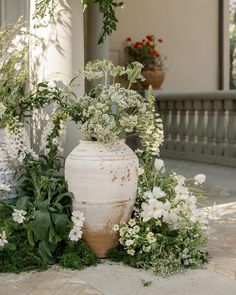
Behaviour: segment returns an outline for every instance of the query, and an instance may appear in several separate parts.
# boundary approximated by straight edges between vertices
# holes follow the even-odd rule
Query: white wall
[[[158,37],[162,37],[164,41],[161,52],[168,57],[166,64],[168,69],[165,82],[163,86],[163,90],[172,91],[205,91],[216,90],[218,87],[218,0],[125,0],[125,10],[118,10],[118,16],[119,22],[117,30],[110,38],[110,58],[116,61],[125,62],[126,58],[124,52],[124,41],[127,37],[131,37],[136,40],[140,40],[148,34],[152,34]]]

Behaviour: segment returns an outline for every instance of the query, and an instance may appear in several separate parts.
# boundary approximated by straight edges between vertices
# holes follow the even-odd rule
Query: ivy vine
[[[83,6],[83,11],[85,11],[88,6],[92,4],[98,4],[100,12],[103,14],[103,23],[102,30],[99,37],[98,42],[98,44],[102,44],[107,36],[109,36],[112,32],[116,30],[118,21],[115,11],[117,7],[121,7],[123,5],[123,1],[117,0],[81,0],[81,2]],[[35,4],[35,13],[34,18],[41,19],[43,19],[47,14],[51,16],[53,15],[53,12],[56,5],[57,0],[37,0]]]

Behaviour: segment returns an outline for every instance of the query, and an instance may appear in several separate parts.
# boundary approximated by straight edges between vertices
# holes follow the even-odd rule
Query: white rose
[[[129,249],[131,250],[127,250],[127,253],[132,256],[134,256],[135,252],[133,249]]]
[[[134,244],[134,240],[127,240],[125,243],[126,246],[129,246]]]
[[[117,224],[116,223],[113,227],[113,231],[119,231],[119,225]]]
[[[140,167],[139,166],[138,173],[139,177],[140,176],[144,173],[144,169]]]
[[[203,174],[197,174],[194,178],[194,183],[195,185],[202,184],[206,181],[206,176]]]
[[[163,171],[165,171],[164,162],[163,160],[159,159],[155,159],[154,165],[156,170],[159,171],[165,172]]]

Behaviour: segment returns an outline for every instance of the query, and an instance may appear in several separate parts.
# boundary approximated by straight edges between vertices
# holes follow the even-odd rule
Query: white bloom
[[[8,243],[7,239],[6,238],[6,234],[4,230],[1,234],[0,232],[0,247],[4,247],[4,245]]]
[[[25,220],[25,216],[27,213],[26,211],[22,210],[14,209],[14,212],[12,214],[13,220],[18,223],[20,224],[24,222]]]
[[[143,246],[142,248],[143,252],[147,253],[151,251],[151,246],[146,247],[148,246]]]
[[[176,194],[176,198],[175,201],[180,200],[184,200],[189,198],[189,191],[187,187],[183,185],[179,185],[179,183],[174,189]]]
[[[134,236],[136,234],[136,230],[135,232],[134,228],[130,228],[129,227],[128,232],[130,236]]]
[[[126,234],[126,229],[122,227],[122,229],[121,227],[119,233],[121,237],[124,236],[125,232]]]
[[[207,177],[203,174],[197,174],[194,178],[194,183],[195,185],[202,184],[205,182],[206,178]]]
[[[130,239],[126,241],[125,244],[127,246],[133,245],[134,244],[134,240],[130,240]]]
[[[52,140],[52,144],[57,145],[58,145],[58,139],[57,138],[53,138]]]
[[[156,170],[159,171],[165,172],[163,171],[165,171],[164,162],[163,160],[159,159],[155,159],[154,165]]]
[[[0,191],[10,191],[11,189],[12,188],[8,185],[2,184],[0,184]]]
[[[23,66],[19,63],[15,63],[14,68],[16,71],[20,71],[22,67]]]
[[[144,169],[140,167],[139,166],[138,173],[139,177],[140,176],[144,173]]]
[[[165,197],[166,195],[167,194],[163,191],[162,191],[160,187],[154,187],[153,190],[153,195],[156,199]]]
[[[151,243],[155,243],[156,242],[156,238],[155,238],[153,233],[151,232],[150,231],[147,235],[147,240],[151,245]]]
[[[85,220],[85,218],[83,212],[77,211],[73,211],[72,214],[72,219],[71,217],[73,224],[74,222],[74,225],[78,226],[76,227],[82,226]]]
[[[134,229],[135,233],[138,233],[140,231],[140,227],[137,225],[133,227],[135,228]]]
[[[82,232],[81,227],[75,226],[71,229],[71,230],[69,234],[69,239],[73,241],[79,241],[77,240],[81,239],[82,235]]]
[[[132,249],[128,249],[130,250],[127,250],[127,253],[132,256],[134,256],[135,252],[136,251]]]
[[[184,176],[180,175],[176,175],[175,177],[174,175],[175,180],[176,180],[178,185],[182,185],[181,186],[185,184],[185,182],[186,178]]]
[[[117,224],[113,225],[113,231],[119,231],[119,226],[120,225]]]
[[[6,110],[6,106],[1,102],[0,103],[0,118],[3,116]]]
[[[128,223],[130,226],[134,226],[136,223],[137,222],[133,219],[130,219]]]

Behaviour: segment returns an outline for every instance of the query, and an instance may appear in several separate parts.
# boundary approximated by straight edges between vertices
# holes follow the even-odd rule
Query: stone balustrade
[[[236,166],[236,91],[223,91],[200,93],[184,93],[172,94],[159,91],[155,91],[156,103],[156,107],[163,120],[165,136],[165,142],[162,147],[161,152],[161,156],[179,159],[192,160],[202,162],[219,164],[224,165]]]

